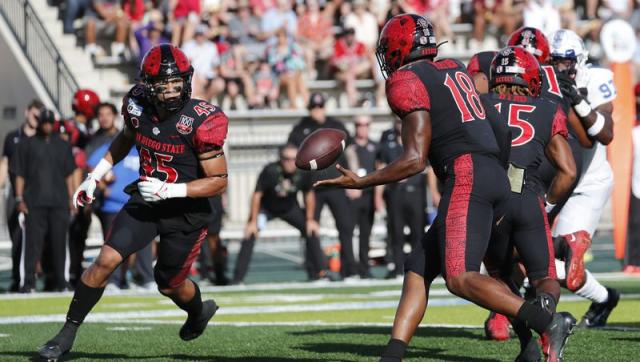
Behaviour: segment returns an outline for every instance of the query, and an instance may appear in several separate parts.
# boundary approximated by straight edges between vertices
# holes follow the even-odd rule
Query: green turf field
[[[214,297],[221,308],[203,336],[189,343],[182,342],[176,334],[186,315],[172,305],[170,301],[154,293],[130,293],[104,296],[81,330],[74,349],[65,360],[124,361],[138,360],[149,361],[177,360],[210,361],[369,361],[376,360],[387,341],[400,290],[400,283],[374,282],[353,284],[335,283],[323,285],[289,284],[206,289],[204,297]],[[428,314],[410,348],[406,361],[512,361],[519,349],[516,340],[504,342],[485,341],[481,327],[487,312],[449,294],[440,284],[433,287]],[[10,296],[0,297],[0,361],[27,361],[33,359],[35,349],[56,332],[64,318],[71,294],[60,295]],[[577,330],[570,340],[566,353],[566,361],[631,361],[640,359],[640,278],[604,282],[626,294],[610,318],[610,328],[602,330]],[[571,311],[578,319],[588,307],[588,303],[572,296],[565,296],[558,309]]]

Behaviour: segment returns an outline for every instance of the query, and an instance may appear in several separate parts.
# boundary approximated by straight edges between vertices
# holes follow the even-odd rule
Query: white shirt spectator
[[[378,38],[378,25],[376,17],[368,11],[367,11],[359,15],[355,12],[348,15],[345,20],[345,28],[354,28],[356,41],[363,43],[370,49],[375,49]]]
[[[190,61],[194,69],[194,73],[205,78],[210,79],[214,78],[216,74],[215,68],[220,65],[220,57],[216,45],[212,42],[208,40],[200,41],[193,39],[183,45],[182,50]]]
[[[533,27],[541,30],[545,34],[549,34],[561,28],[561,21],[559,12],[557,8],[553,6],[553,0],[528,0],[523,12],[524,18],[524,27]]]
[[[280,28],[285,27],[287,31],[287,35],[291,38],[295,37],[297,29],[297,17],[294,11],[289,8],[285,0],[279,0],[278,7],[269,9],[262,17],[261,22],[261,28],[262,32],[269,33],[277,31]],[[273,35],[267,39],[269,45],[275,44],[277,36]]]

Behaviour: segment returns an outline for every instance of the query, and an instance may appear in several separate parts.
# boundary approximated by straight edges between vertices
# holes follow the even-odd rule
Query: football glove
[[[94,193],[96,188],[99,181],[94,174],[88,174],[87,178],[85,179],[75,192],[73,196],[73,201],[75,208],[78,208],[86,205],[91,204],[94,199]]]
[[[150,177],[143,177],[139,183],[138,181],[138,188],[141,195],[146,202],[155,202],[172,198],[179,198],[187,196],[187,187],[186,183],[167,183],[156,178]]]
[[[562,95],[567,98],[570,102],[572,106],[578,105],[585,100],[583,95],[581,94],[576,85],[576,82],[571,78],[567,72],[558,72],[557,77],[559,85],[561,89]]]

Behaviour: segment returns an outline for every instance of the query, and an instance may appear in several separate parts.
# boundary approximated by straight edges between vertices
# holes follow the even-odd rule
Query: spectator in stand
[[[169,16],[172,32],[172,43],[176,46],[180,46],[192,38],[196,27],[200,21],[201,13],[200,0],[169,0]]]
[[[10,183],[10,188],[5,201],[7,223],[9,234],[12,244],[11,250],[12,266],[12,281],[9,290],[11,292],[19,292],[21,277],[20,268],[20,263],[23,245],[23,230],[19,222],[19,212],[17,211],[15,197],[15,172],[9,169],[9,165],[11,164],[20,143],[27,138],[35,135],[38,124],[38,115],[43,105],[39,100],[33,99],[29,104],[24,113],[25,119],[23,125],[17,129],[10,132],[6,135],[4,142],[2,158],[0,162],[0,185],[4,186],[8,176]]]
[[[345,89],[347,94],[348,104],[351,108],[357,106],[359,98],[355,83],[358,78],[369,77],[372,69],[371,59],[367,54],[366,47],[363,43],[356,41],[354,28],[347,28],[341,35],[335,44],[334,53],[331,63],[333,67],[336,78],[344,83]]]
[[[325,13],[321,12],[318,0],[306,0],[306,10],[298,22],[298,32],[299,41],[304,49],[307,63],[307,70],[309,71],[311,80],[317,78],[316,63],[316,59],[327,60],[332,56],[334,38],[332,32],[332,23]],[[377,35],[377,28],[375,31]]]
[[[367,0],[353,0],[353,6],[354,12],[347,15],[344,21],[344,27],[355,30],[355,39],[356,41],[365,45],[369,51],[373,51],[377,47],[378,33],[378,25],[376,17],[366,8],[368,4]]]
[[[260,18],[269,10],[275,7],[276,5],[276,1],[274,0],[249,0],[251,9],[252,9],[255,15],[256,16]]]
[[[240,84],[238,80],[233,79],[226,82],[226,91],[224,92],[224,96],[222,100],[221,107],[226,111],[244,111],[248,109],[246,101],[242,95]]]
[[[20,142],[16,155],[10,167],[16,176],[15,195],[17,210],[25,216],[25,237],[23,266],[24,274],[20,291],[27,294],[36,290],[36,267],[41,258],[46,235],[50,246],[49,261],[53,271],[55,284],[51,286],[53,290],[63,291],[67,288],[65,277],[66,240],[69,223],[69,214],[74,211],[71,206],[72,184],[72,176],[75,166],[70,145],[53,132],[55,117],[51,110],[43,108],[38,115],[38,124],[36,135]]]
[[[258,57],[264,55],[265,45],[258,40],[260,33],[260,22],[258,18],[252,14],[249,5],[248,0],[241,0],[238,2],[237,13],[234,15],[232,14],[228,23],[230,43],[239,48],[240,48],[243,56],[253,56]]]
[[[66,4],[65,11],[63,17],[63,30],[64,34],[72,34],[76,31],[73,26],[74,21],[78,18],[79,15],[84,14],[91,5],[91,0],[66,0]]]
[[[261,20],[261,29],[260,40],[266,41],[268,45],[272,45],[276,43],[278,34],[281,29],[285,29],[285,35],[291,38],[296,38],[297,22],[297,17],[295,13],[292,9],[291,0],[277,0],[277,6],[266,11]]]
[[[545,34],[550,34],[561,28],[561,24],[560,13],[553,0],[527,0],[523,13],[524,25],[526,27],[533,27],[541,30]]]
[[[208,27],[203,24],[199,24],[195,32],[195,37],[183,45],[182,49],[194,68],[194,72],[192,84],[193,94],[193,98],[200,98],[208,101],[224,90],[224,80],[218,76],[218,68],[220,65],[220,58],[216,44],[207,39],[205,35]]]
[[[265,62],[260,62],[259,66],[256,72],[252,72],[253,76],[254,90],[254,96],[250,103],[256,108],[278,108],[277,102],[279,97],[279,89],[280,87],[279,80],[273,72],[270,65]]]
[[[86,19],[86,43],[85,50],[91,55],[94,60],[99,51],[96,41],[97,36],[98,20],[103,25],[115,27],[115,38],[111,45],[111,57],[123,57],[126,49],[125,43],[126,43],[130,26],[130,22],[129,18],[124,12],[122,5],[121,0],[92,0],[91,6],[87,8],[85,13]]]
[[[281,86],[286,89],[289,104],[289,108],[298,108],[308,96],[308,90],[302,76],[302,72],[305,67],[304,59],[301,48],[292,39],[288,37],[287,32],[283,27],[277,33],[277,43],[267,48],[267,59],[277,77],[278,76]]]
[[[138,58],[140,65],[144,55],[154,46],[161,44],[170,42],[169,38],[164,35],[164,27],[163,23],[154,20],[149,22],[148,24],[137,29],[134,34],[136,39],[139,52],[138,51],[139,57]]]

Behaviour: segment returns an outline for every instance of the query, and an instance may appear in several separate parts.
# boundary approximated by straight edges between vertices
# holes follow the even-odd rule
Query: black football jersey
[[[202,100],[190,99],[185,105],[181,111],[173,113],[167,120],[160,121],[154,111],[154,107],[150,106],[142,96],[143,85],[135,85],[124,98],[122,112],[126,125],[135,135],[135,143],[140,155],[140,165],[139,172],[140,176],[154,177],[170,183],[184,183],[203,177],[199,164],[198,155],[223,147],[227,132],[228,124],[227,118],[220,108]]]
[[[203,100],[190,99],[180,111],[175,112],[162,122],[157,117],[154,106],[150,105],[143,96],[143,85],[136,85],[128,93],[123,100],[122,114],[126,125],[135,135],[135,144],[139,153],[140,163],[139,172],[140,176],[153,177],[169,183],[185,183],[205,176],[199,164],[198,155],[222,148],[227,134],[228,119],[221,109]],[[154,203],[156,216],[163,220],[163,230],[188,230],[201,227],[207,223],[210,218],[211,208],[206,198],[174,198]],[[124,189],[133,197],[129,202],[146,203],[137,191],[137,180]]]
[[[401,118],[414,111],[425,110],[430,113],[432,138],[429,153],[429,160],[439,178],[443,178],[446,164],[460,155],[468,153],[492,154],[498,157],[500,150],[480,98],[464,64],[454,59],[445,59],[434,62],[424,60],[411,63],[394,72],[385,85],[390,108]]]
[[[537,193],[542,192],[543,188],[539,178],[538,169],[540,165],[546,157],[545,148],[553,136],[560,134],[566,138],[568,134],[566,123],[566,114],[558,104],[543,98],[512,95],[507,96],[494,93],[489,93],[481,96],[485,104],[492,104],[498,112],[500,121],[510,127],[512,137],[509,161],[515,166],[525,170],[525,185],[531,187]]]

